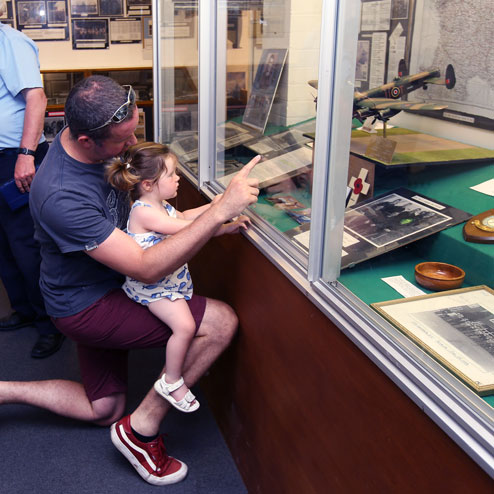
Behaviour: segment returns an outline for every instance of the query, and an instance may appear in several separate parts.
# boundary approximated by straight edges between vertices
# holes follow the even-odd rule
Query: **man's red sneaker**
[[[130,423],[130,414],[119,420],[111,426],[111,439],[116,448],[126,457],[145,481],[155,485],[164,485],[176,483],[184,479],[187,473],[187,466],[182,462],[167,455],[163,440],[161,436],[152,442],[146,443],[141,442],[133,435]]]

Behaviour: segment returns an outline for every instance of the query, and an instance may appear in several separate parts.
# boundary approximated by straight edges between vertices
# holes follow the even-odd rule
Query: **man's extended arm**
[[[23,133],[19,147],[36,150],[43,131],[45,113],[47,101],[43,88],[31,88],[22,90],[22,94],[26,101],[26,105],[24,119]],[[14,177],[17,186],[21,192],[29,191],[31,183],[35,173],[34,156],[20,154],[17,159],[15,168]]]
[[[235,176],[219,201],[215,202],[212,206],[188,226],[177,233],[148,249],[144,250],[128,235],[117,229],[97,248],[88,252],[91,257],[117,271],[146,283],[155,282],[167,275],[191,259],[216,232],[220,226],[231,218],[237,216],[249,205],[257,201],[258,193],[258,180],[247,176],[260,159],[256,157]]]

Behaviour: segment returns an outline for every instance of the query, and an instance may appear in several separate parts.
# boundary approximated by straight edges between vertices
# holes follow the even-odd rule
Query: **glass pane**
[[[258,203],[250,208],[268,228],[289,235],[302,223],[310,221],[312,173],[312,149],[315,127],[315,91],[310,83],[318,78],[320,31],[322,0],[241,1],[229,0],[220,6],[218,20],[219,41],[218,56],[217,149],[216,178],[223,186],[227,185],[236,171],[259,153],[264,157],[252,174],[260,179],[261,191]]]
[[[419,0],[415,2],[388,2],[388,11],[381,9],[384,2],[362,2],[361,21],[356,63],[353,123],[348,164],[349,195],[344,218],[344,232],[339,281],[366,305],[419,295],[430,295],[454,288],[465,289],[480,285],[493,286],[494,203],[493,198],[494,154],[492,136],[494,125],[494,100],[488,96],[494,89],[491,76],[479,69],[488,57],[482,48],[486,36],[492,36],[493,14],[470,2],[468,12],[461,0],[446,2]],[[491,390],[482,399],[494,406],[494,305],[469,304],[464,307],[457,299],[444,297],[444,312],[429,310],[424,298],[422,315],[416,317],[412,328],[402,324],[400,328],[414,343],[418,356],[431,352],[451,374],[468,383],[468,378],[451,369],[451,365],[464,369],[481,365],[490,370]],[[339,262],[341,258],[326,250],[325,256]],[[467,387],[480,395],[471,382]]]
[[[158,114],[159,140],[170,145],[177,155],[182,165],[195,174],[197,173],[198,115],[198,0],[179,2],[171,0],[162,0],[160,7],[159,46],[160,59],[158,76],[160,96],[160,106]]]

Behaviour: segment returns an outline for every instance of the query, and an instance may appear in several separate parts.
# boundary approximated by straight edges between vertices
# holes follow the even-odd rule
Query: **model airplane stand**
[[[386,121],[383,122],[383,136],[377,136],[375,135],[371,136],[370,141],[367,147],[364,155],[372,159],[376,159],[384,163],[391,163],[394,155],[397,144],[395,140],[388,139],[386,133],[387,127]]]

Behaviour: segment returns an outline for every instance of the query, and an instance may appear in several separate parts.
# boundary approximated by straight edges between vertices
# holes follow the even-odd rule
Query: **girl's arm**
[[[139,207],[133,209],[130,220],[129,229],[134,233],[145,233],[151,231],[153,231],[167,235],[172,235],[176,233],[191,224],[192,220],[185,219],[179,217],[175,218],[170,216],[165,212],[154,207]]]
[[[220,200],[223,194],[218,194],[212,199],[211,203],[195,208],[184,211],[180,213],[177,212],[177,216],[187,220],[193,220],[195,219],[207,210],[214,204]]]

